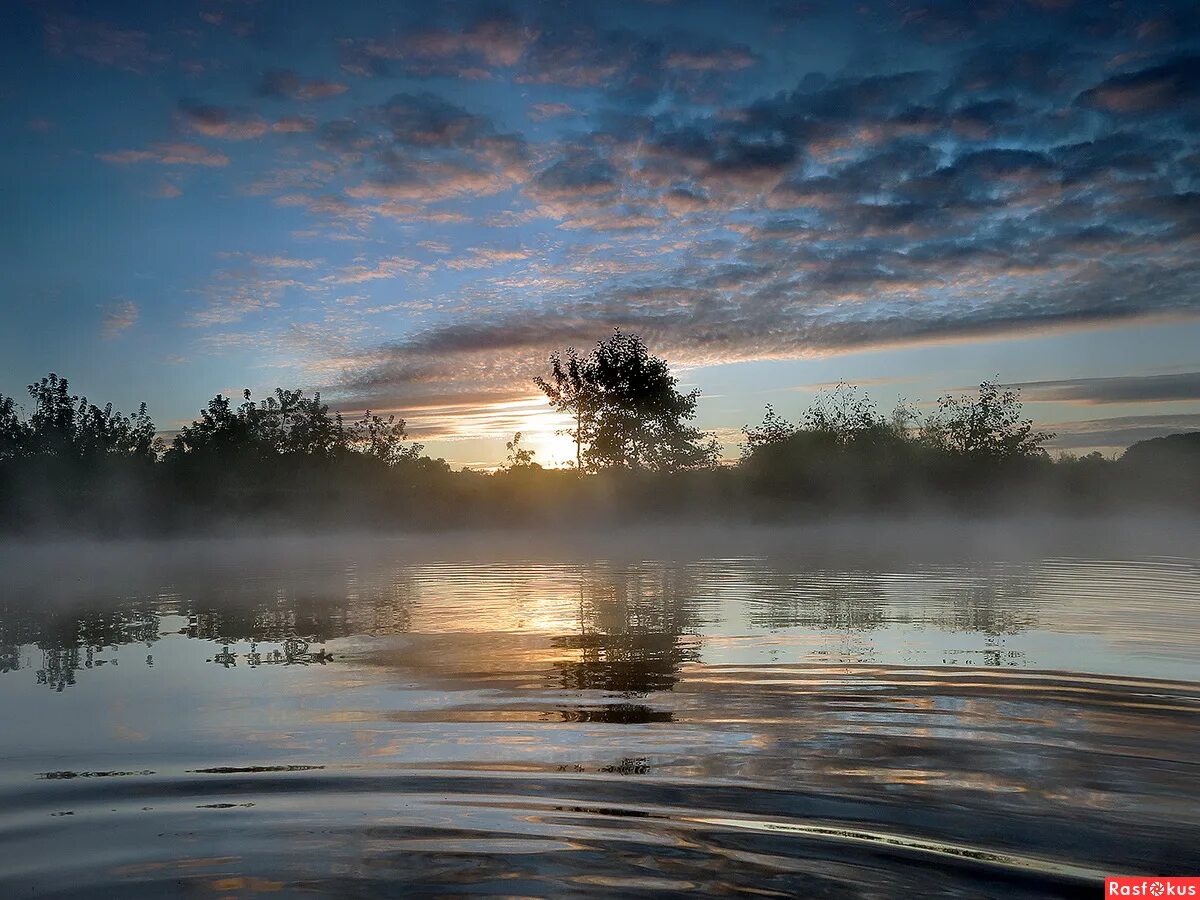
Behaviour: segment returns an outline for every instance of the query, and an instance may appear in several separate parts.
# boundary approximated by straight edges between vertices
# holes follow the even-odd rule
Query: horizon
[[[700,388],[697,425],[718,435],[728,459],[767,403],[794,420],[820,389],[844,380],[867,391],[885,413],[900,398],[922,407],[993,378],[1021,389],[1027,417],[1056,434],[1050,450],[1115,452],[1139,440],[1200,428],[1200,261],[1200,12],[1190,3],[1141,3],[1098,10],[1083,2],[912,4],[623,3],[587,10],[540,3],[458,3],[432,10],[199,0],[165,5],[51,2],[14,3],[4,32],[6,65],[0,81],[6,271],[0,392],[23,402],[25,385],[51,370],[70,379],[74,391],[129,411],[144,401],[164,433],[189,423],[212,395],[304,386],[348,414],[367,408],[406,419],[412,438],[456,468],[498,466],[516,430],[546,467],[574,454],[532,377],[545,372],[548,353],[573,345],[585,350],[616,327],[639,334],[672,365],[683,389]]]

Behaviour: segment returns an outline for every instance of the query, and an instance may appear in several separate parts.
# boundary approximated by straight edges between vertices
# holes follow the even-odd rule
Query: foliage
[[[0,394],[0,460],[12,458],[18,455],[21,450],[25,429],[17,414],[16,402],[12,398]]]
[[[771,404],[766,404],[763,422],[757,427],[745,426],[743,430],[747,440],[741,446],[743,460],[751,457],[755,452],[767,447],[781,444],[798,433],[798,427],[779,415]]]
[[[852,385],[840,382],[833,387],[819,392],[802,416],[800,425],[795,425],[780,415],[768,403],[762,423],[754,427],[746,426],[743,430],[747,441],[741,445],[744,460],[767,448],[783,446],[798,439],[808,445],[845,449],[866,444],[882,444],[902,439],[908,431],[908,419],[912,414],[910,407],[902,403],[895,410],[890,421],[885,421],[877,412],[874,402]]]
[[[300,390],[277,389],[272,395],[255,404],[249,389],[243,392],[244,403],[234,407],[230,399],[217,394],[200,413],[200,418],[182,429],[174,440],[168,459],[192,456],[237,459],[263,459],[292,455],[331,460],[352,452],[358,452],[392,467],[420,457],[423,445],[406,443],[407,435],[404,420],[391,415],[384,419],[368,410],[355,422],[347,427],[340,413],[333,414],[318,394],[306,398]]]
[[[589,355],[581,359],[573,349],[568,349],[566,366],[558,354],[551,356],[551,377],[534,379],[556,409],[574,416],[576,426],[570,432],[577,445],[578,463],[592,470],[619,469],[670,472],[710,466],[716,462],[720,447],[711,437],[688,423],[695,417],[699,390],[681,393],[666,361],[651,354],[639,336],[615,330],[609,338],[599,342]]]
[[[510,471],[519,469],[542,468],[534,461],[535,451],[521,447],[523,433],[517,430],[511,440],[505,443],[507,453],[506,462],[506,468]]]
[[[422,444],[416,443],[405,445],[407,434],[405,420],[391,415],[384,419],[368,410],[350,427],[347,434],[347,446],[382,462],[389,467],[415,461],[420,457],[424,448]]]
[[[200,413],[200,418],[182,429],[174,439],[169,458],[191,455],[248,459],[295,453],[331,457],[344,448],[346,441],[344,428],[340,416],[332,416],[318,394],[310,398],[304,397],[301,392],[276,389],[275,394],[256,404],[249,390],[243,391],[243,403],[235,407],[230,398],[217,394]]]
[[[835,443],[845,446],[866,435],[884,427],[884,423],[877,413],[874,403],[868,396],[859,393],[858,388],[842,381],[831,389],[820,391],[804,415],[804,426],[808,430],[828,435]]]
[[[1122,461],[1127,464],[1140,466],[1169,465],[1173,463],[1190,463],[1195,466],[1200,466],[1200,431],[1182,434],[1176,434],[1140,441],[1130,446],[1121,457]]]
[[[1052,461],[1042,448],[1049,435],[1034,430],[1014,392],[984,381],[977,395],[943,397],[927,417],[902,401],[887,419],[851,384],[820,392],[793,423],[768,406],[762,424],[748,428],[739,465],[715,467],[716,442],[692,426],[697,392],[681,393],[667,363],[651,355],[639,338],[618,331],[583,357],[572,351],[552,357],[549,377],[537,380],[555,407],[573,414],[581,466],[575,470],[542,469],[518,431],[506,444],[506,467],[493,473],[451,470],[444,460],[429,459],[408,437],[405,420],[368,411],[348,424],[317,395],[282,389],[257,402],[245,391],[239,404],[219,394],[180,432],[164,455],[144,405],[129,416],[74,395],[67,381],[53,374],[29,386],[29,416],[11,398],[0,396],[0,529],[72,528],[102,533],[218,529],[247,521],[309,526],[449,527],[532,524],[553,528],[671,517],[757,518],[808,515],[831,511],[950,509],[972,514],[985,509],[1027,510],[1039,506],[1089,514],[1104,507],[1151,502],[1195,507],[1200,491],[1200,433],[1145,442],[1130,448],[1118,462],[1095,453]]]
[[[948,395],[939,398],[937,411],[925,420],[922,429],[922,438],[930,445],[945,452],[979,459],[1003,462],[1045,455],[1042,445],[1054,436],[1048,432],[1034,431],[1032,420],[1022,418],[1022,404],[1016,391],[1002,388],[996,381],[983,381],[975,397]]]
[[[52,373],[26,388],[33,403],[33,410],[27,422],[20,421],[13,398],[0,396],[0,458],[36,457],[78,461],[100,457],[120,457],[129,459],[152,460],[162,448],[144,402],[134,413],[127,415],[116,411],[111,403],[99,408],[85,398],[71,394],[68,380]]]
[[[595,383],[589,362],[580,357],[574,347],[569,347],[564,356],[556,350],[549,358],[551,370],[549,378],[535,377],[534,382],[546,395],[551,405],[558,412],[570,416],[575,426],[564,431],[576,445],[576,470],[583,471],[583,447],[594,439],[595,415],[601,403],[599,387]]]

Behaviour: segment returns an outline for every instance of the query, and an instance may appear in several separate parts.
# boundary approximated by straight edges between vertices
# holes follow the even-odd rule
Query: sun
[[[576,448],[573,439],[567,435],[558,433],[554,430],[535,432],[523,432],[523,441],[536,453],[534,461],[546,468],[560,468],[575,464]]]

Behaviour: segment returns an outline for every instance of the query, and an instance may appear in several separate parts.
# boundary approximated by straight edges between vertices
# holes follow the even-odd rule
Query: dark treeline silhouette
[[[844,383],[821,393],[795,423],[768,406],[762,423],[747,427],[738,462],[721,465],[716,439],[693,426],[699,392],[681,393],[666,361],[652,355],[638,336],[617,331],[583,356],[574,349],[551,355],[548,374],[533,379],[554,409],[570,417],[576,459],[569,469],[544,469],[517,433],[507,445],[507,464],[493,472],[455,471],[408,439],[404,420],[369,412],[349,423],[316,395],[281,389],[257,403],[247,390],[240,404],[218,394],[168,445],[159,438],[144,404],[128,415],[72,394],[67,380],[53,374],[29,386],[29,410],[0,395],[0,526],[10,532],[64,529],[106,534],[212,531],[247,522],[257,526],[426,528],[524,524],[586,526],[648,518],[800,519],[830,511],[1088,511],[1150,503],[1200,509],[1200,432],[1135,443],[1116,461],[1099,455],[1051,457],[1043,447],[1052,436],[1034,429],[1016,393],[988,380],[973,394],[943,396],[925,416],[903,401],[887,418],[857,388]]]

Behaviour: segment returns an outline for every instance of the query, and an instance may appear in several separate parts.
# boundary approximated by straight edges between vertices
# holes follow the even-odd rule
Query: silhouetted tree
[[[808,430],[825,434],[839,445],[848,445],[885,428],[886,424],[877,412],[874,402],[867,396],[859,392],[858,388],[845,382],[840,382],[832,388],[819,392],[804,416],[804,427]]]
[[[819,392],[803,415],[801,425],[795,425],[780,415],[768,404],[761,425],[742,429],[747,439],[742,446],[744,458],[769,446],[782,444],[804,435],[810,444],[845,448],[856,445],[885,443],[903,437],[907,427],[908,407],[903,404],[898,406],[890,421],[885,421],[877,412],[874,402],[856,387],[841,381],[833,387]]]
[[[777,413],[771,404],[766,404],[763,422],[754,427],[746,426],[742,430],[747,440],[741,446],[743,460],[751,457],[755,452],[767,447],[781,444],[796,434],[798,427]]]
[[[229,398],[217,394],[200,414],[200,418],[182,429],[173,441],[172,453],[179,455],[221,456],[247,458],[262,458],[291,453],[331,459],[347,448],[348,438],[340,415],[333,415],[317,394],[306,398],[300,390],[276,389],[273,395],[256,404],[249,390],[243,392],[243,403],[235,408]]]
[[[27,453],[66,457],[74,454],[76,433],[75,411],[79,398],[70,395],[68,380],[52,373],[27,387],[34,404],[28,425],[26,443]]]
[[[15,401],[10,397],[0,395],[0,460],[11,459],[21,453],[24,433],[24,428],[17,414]]]
[[[638,336],[617,330],[608,338],[599,342],[587,358],[579,358],[573,349],[569,350],[565,367],[557,354],[551,357],[551,379],[535,379],[555,407],[574,416],[577,426],[570,432],[576,441],[578,462],[595,469],[620,468],[670,472],[713,465],[720,449],[714,439],[688,423],[694,418],[699,390],[681,393],[666,361],[651,354]]]
[[[513,438],[505,444],[507,452],[506,463],[507,469],[512,470],[519,469],[542,468],[534,460],[535,452],[521,446],[522,438],[522,431],[514,432]]]
[[[152,460],[160,449],[154,426],[143,403],[131,416],[116,411],[110,403],[101,408],[70,392],[68,380],[53,373],[28,386],[28,392],[33,402],[33,410],[27,422],[20,421],[13,398],[0,396],[0,458],[35,457],[65,461],[108,456]]]
[[[551,369],[549,378],[535,377],[534,381],[547,396],[551,404],[558,412],[570,416],[574,422],[574,427],[564,431],[572,438],[576,448],[576,471],[583,471],[583,447],[593,439],[595,424],[595,414],[600,405],[600,391],[589,362],[580,357],[573,346],[566,350],[565,356],[556,351],[549,358]]]
[[[257,517],[282,522],[430,527],[513,522],[571,522],[586,507],[594,521],[622,521],[637,515],[793,515],[798,511],[851,506],[875,508],[932,503],[974,511],[1004,505],[1064,504],[1075,510],[1142,502],[1195,505],[1200,489],[1196,434],[1136,445],[1117,463],[1097,456],[1051,460],[1042,448],[1049,436],[1023,417],[1017,393],[984,381],[977,395],[944,397],[924,421],[903,401],[888,420],[854,387],[843,383],[819,394],[795,424],[768,407],[762,424],[748,428],[739,467],[714,467],[717,443],[692,425],[698,393],[681,393],[666,362],[652,355],[638,337],[616,331],[584,357],[572,350],[552,356],[549,377],[536,379],[554,406],[573,417],[578,470],[635,470],[637,476],[593,479],[541,468],[518,432],[506,445],[506,468],[498,473],[452,472],[446,462],[422,456],[423,445],[409,441],[404,419],[368,412],[349,424],[316,395],[280,388],[260,402],[245,391],[240,405],[219,394],[178,435],[159,465],[160,444],[144,404],[130,416],[74,395],[67,380],[52,374],[29,386],[28,418],[12,398],[0,396],[0,528],[25,530],[70,526],[92,531],[206,529]]]
[[[386,420],[367,410],[360,419],[351,426],[349,432],[349,447],[381,461],[390,467],[417,460],[424,448],[422,444],[414,443],[406,445],[407,435],[405,420],[389,415]]]
[[[652,355],[638,335],[622,333],[618,328],[611,337],[598,343],[589,358],[593,381],[599,387],[601,400],[596,416],[595,432],[588,460],[600,468],[612,466],[661,471],[674,471],[713,465],[719,453],[717,441],[688,423],[695,417],[699,389],[683,394],[676,389],[677,382],[665,360]]]
[[[1149,466],[1159,465],[1200,467],[1200,432],[1188,432],[1169,435],[1136,442],[1124,451],[1120,461],[1126,465]]]
[[[908,407],[901,403],[889,422],[879,415],[873,402],[852,385],[842,382],[818,393],[802,417],[802,424],[794,425],[768,405],[762,424],[745,429],[741,469],[752,492],[776,501],[787,499],[810,503],[842,502],[867,503],[896,502],[904,491],[914,463],[912,442],[908,440]]]
[[[1032,420],[1022,418],[1022,405],[1016,390],[1004,389],[995,381],[983,381],[975,397],[946,395],[938,399],[938,410],[927,418],[921,429],[923,439],[932,446],[947,453],[1000,462],[1046,455],[1042,445],[1054,436],[1049,432],[1034,431]]]

